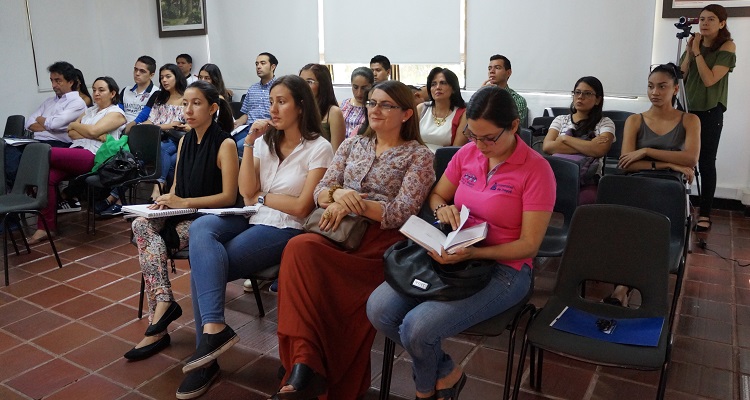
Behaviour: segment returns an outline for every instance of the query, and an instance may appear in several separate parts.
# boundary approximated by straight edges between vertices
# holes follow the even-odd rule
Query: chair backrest
[[[570,108],[568,107],[548,107],[544,109],[543,117],[554,117],[556,116],[570,114]]]
[[[4,156],[5,150],[5,141],[0,139],[0,196],[6,193],[5,170]]]
[[[234,102],[234,101],[230,103],[230,105],[232,110],[233,116],[235,119],[239,118],[242,114],[241,110],[242,104],[242,102]]]
[[[460,148],[459,146],[445,146],[437,149],[435,154],[434,163],[434,168],[436,176],[436,181],[439,181],[452,158],[455,154]]]
[[[668,295],[669,240],[670,220],[663,215],[649,210],[619,205],[605,204],[583,205],[577,209],[572,221],[565,250],[561,259],[554,291],[554,295],[569,301],[570,305],[583,309],[591,302],[581,297],[580,285],[587,281],[595,281],[621,284],[635,288],[641,293],[642,303],[638,309],[624,308],[622,312],[634,317],[645,317],[666,316],[669,310]]]
[[[160,176],[162,168],[161,165],[161,130],[158,125],[140,124],[132,127],[128,135],[128,143],[131,153],[144,162],[145,169],[147,176],[141,179],[152,179]]]
[[[25,118],[23,115],[12,115],[7,117],[7,119],[3,135],[3,137],[15,137],[20,138],[24,136],[24,132]]]
[[[600,180],[597,193],[597,204],[616,204],[650,210],[659,213],[668,217],[671,223],[670,233],[671,241],[684,247],[686,239],[686,230],[690,232],[686,222],[688,217],[686,188],[684,184],[676,180],[651,177],[623,175],[605,175]]]
[[[625,120],[613,120],[615,127],[615,140],[612,144],[609,151],[606,155],[606,160],[613,160],[618,161],[620,156],[624,131]]]
[[[532,122],[531,126],[543,126],[545,130],[548,129],[555,117],[551,116],[544,116],[542,117],[535,117]]]
[[[519,131],[519,135],[524,142],[530,147],[532,146],[532,130],[527,128],[520,128]]]
[[[51,145],[43,143],[31,143],[26,146],[21,157],[15,182],[12,189],[12,193],[17,194],[25,194],[29,188],[36,188],[36,203],[28,205],[30,209],[40,209],[46,207],[47,203],[48,193],[49,163]]]
[[[555,176],[556,184],[556,199],[554,208],[554,212],[562,214],[564,218],[564,226],[568,226],[578,205],[578,201],[580,188],[579,179],[579,166],[575,163],[558,157],[550,156],[546,156]]]
[[[602,114],[604,117],[608,117],[614,121],[618,120],[625,121],[629,116],[633,114],[633,113],[628,111],[612,110],[604,110],[603,109]]]

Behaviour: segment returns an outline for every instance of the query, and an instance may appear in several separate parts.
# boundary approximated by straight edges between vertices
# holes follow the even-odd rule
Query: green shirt
[[[706,111],[720,105],[725,111],[727,107],[728,87],[728,81],[729,73],[733,71],[736,63],[736,54],[728,51],[721,50],[710,53],[706,47],[701,46],[701,54],[709,68],[719,65],[729,67],[729,72],[726,74],[716,83],[710,87],[706,87],[700,77],[695,59],[691,60],[689,67],[685,85],[689,111]]]
[[[520,95],[508,86],[504,89],[510,93],[517,107],[520,119],[521,127],[526,127],[527,123],[527,104],[525,99]]]

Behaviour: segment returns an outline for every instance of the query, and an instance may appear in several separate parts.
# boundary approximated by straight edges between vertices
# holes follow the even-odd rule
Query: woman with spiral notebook
[[[178,155],[173,186],[169,193],[158,196],[150,207],[154,210],[185,208],[220,208],[235,204],[238,188],[237,182],[239,165],[235,143],[227,132],[233,125],[230,106],[222,99],[214,86],[201,80],[190,85],[184,94],[183,101],[184,114],[188,123],[192,128],[179,142]],[[188,246],[188,230],[197,213],[163,218],[138,218],[133,221],[132,228],[138,249],[149,307],[149,325],[142,340],[123,356],[130,360],[141,360],[154,355],[169,345],[170,337],[167,331],[168,325],[182,314],[182,310],[175,300],[169,279],[167,264],[169,251],[175,251]]]

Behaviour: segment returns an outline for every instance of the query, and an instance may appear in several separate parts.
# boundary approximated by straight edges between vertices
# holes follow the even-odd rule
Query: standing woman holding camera
[[[708,231],[711,227],[710,214],[717,182],[716,165],[716,156],[723,124],[723,114],[727,109],[728,86],[728,73],[732,71],[736,62],[736,46],[727,27],[727,12],[723,6],[711,3],[703,8],[699,17],[700,32],[688,40],[688,49],[682,58],[680,67],[685,79],[685,87],[689,112],[698,116],[701,122],[701,141],[699,161],[698,165],[702,184],[699,219],[693,229],[698,232]]]

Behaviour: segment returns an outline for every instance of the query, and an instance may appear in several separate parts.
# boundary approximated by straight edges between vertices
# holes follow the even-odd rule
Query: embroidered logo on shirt
[[[473,187],[477,181],[477,177],[474,175],[469,173],[465,173],[462,177],[460,181],[462,183]]]
[[[507,184],[498,183],[494,183],[490,189],[491,190],[496,191],[500,191],[505,193],[510,194],[512,193],[514,188],[513,185]]]

